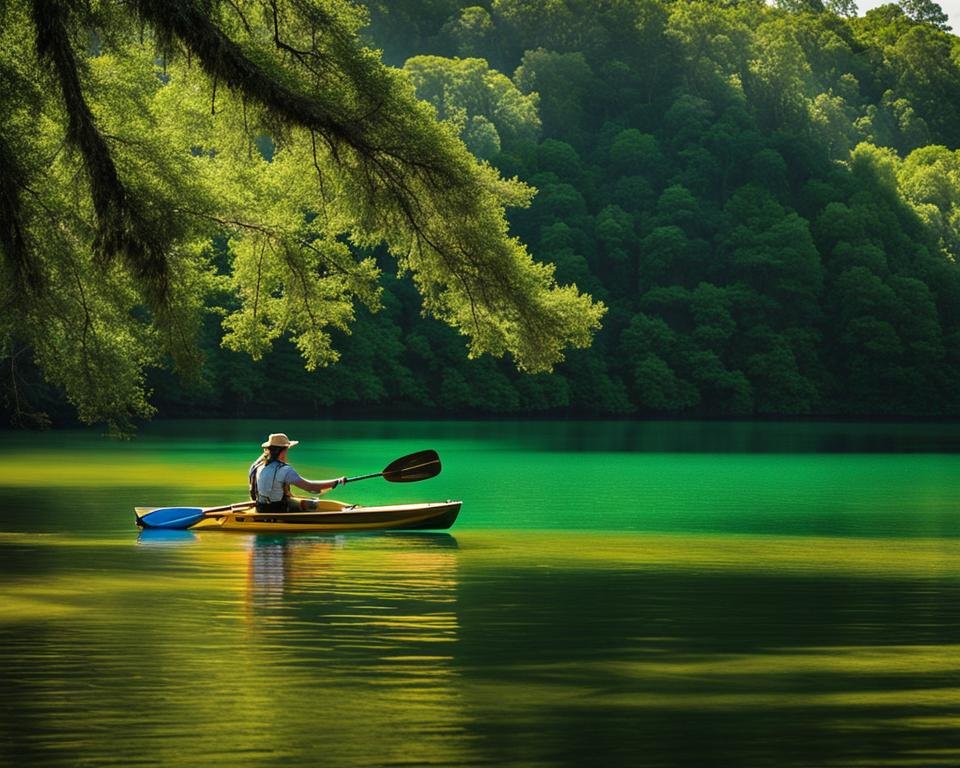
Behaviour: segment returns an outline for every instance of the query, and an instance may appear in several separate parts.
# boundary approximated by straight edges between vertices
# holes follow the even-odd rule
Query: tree
[[[464,4],[462,0],[366,0],[362,3],[370,17],[367,33],[376,41],[377,47],[383,50],[384,60],[392,65],[400,66],[409,55],[409,50],[420,50],[431,41],[444,23],[453,17]]]
[[[831,159],[842,160],[846,158],[854,143],[856,131],[847,113],[847,106],[842,97],[821,93],[814,98],[810,105],[810,117],[812,125],[826,146]]]
[[[956,126],[960,118],[960,108],[956,105],[960,96],[960,68],[953,57],[953,37],[930,25],[920,24],[907,32],[888,50],[898,76],[897,91],[917,108],[922,111],[921,116],[935,131],[934,135],[954,146],[960,138],[960,129]]]
[[[443,32],[451,41],[456,54],[463,57],[469,57],[480,56],[482,50],[489,49],[489,44],[495,33],[495,26],[489,13],[485,8],[478,6],[472,6],[462,9],[456,18],[452,18],[444,25]]]
[[[751,33],[742,15],[728,11],[716,3],[698,0],[672,5],[666,36],[680,43],[685,60],[683,71],[688,84],[701,96],[716,93],[731,76],[742,77],[745,68]],[[755,8],[748,12],[755,15]]]
[[[943,31],[950,31],[951,27],[947,23],[949,18],[940,5],[932,0],[899,0],[898,4],[903,10],[905,14],[916,21],[929,24]]]
[[[822,266],[806,220],[795,213],[784,210],[768,191],[751,184],[742,188],[727,202],[726,211],[730,219],[729,229],[721,236],[721,249],[729,261],[732,273],[760,294],[775,302],[774,311],[781,322],[807,323],[817,318],[822,277]]]
[[[617,135],[610,148],[610,167],[613,171],[622,175],[639,174],[654,178],[662,174],[666,164],[657,141],[653,135],[642,133],[635,129],[626,129]]]
[[[791,345],[782,336],[773,336],[766,349],[749,356],[746,369],[756,394],[756,410],[760,413],[787,414],[802,414],[811,412],[819,402],[819,393],[813,381],[802,373]]]
[[[810,12],[815,13],[821,13],[826,9],[822,0],[774,0],[777,7],[792,13]]]
[[[639,312],[621,334],[619,352],[631,368],[631,390],[638,403],[648,409],[664,412],[681,412],[697,405],[700,400],[699,392],[695,385],[681,378],[666,359],[677,355],[681,345],[677,335],[664,320]]]
[[[956,258],[960,253],[960,176],[960,155],[942,146],[933,145],[918,149],[908,155],[898,170],[898,184],[905,198],[910,201],[931,230],[938,232],[941,246]]]
[[[582,53],[559,53],[539,48],[526,52],[513,78],[522,93],[539,95],[540,113],[546,135],[561,138],[577,145],[581,139],[588,106],[588,97],[596,81],[593,72]]]
[[[794,129],[802,123],[807,111],[806,96],[811,72],[809,63],[798,40],[794,26],[786,18],[762,23],[755,33],[754,38],[757,54],[749,64],[749,71],[745,86],[755,102],[762,123],[781,126],[787,129]]]
[[[407,60],[403,68],[410,76],[419,97],[433,104],[437,109],[439,117],[455,126],[467,146],[478,157],[489,160],[500,149],[501,143],[534,142],[539,134],[540,122],[537,112],[537,95],[522,95],[508,77],[490,68],[484,59],[451,59],[435,56],[418,56]],[[495,151],[489,152],[478,151],[481,147],[488,148],[495,144]],[[492,136],[492,141],[482,141],[485,133]]]
[[[841,16],[852,18],[857,16],[858,8],[857,3],[853,0],[827,0],[824,4],[827,9]]]
[[[411,273],[426,311],[467,335],[470,356],[509,354],[522,370],[543,372],[562,359],[565,346],[588,346],[605,308],[571,286],[556,286],[551,266],[536,263],[507,230],[504,206],[528,204],[532,190],[477,162],[426,104],[417,100],[406,75],[383,65],[358,37],[365,15],[348,2],[302,0],[200,3],[195,0],[105,0],[94,5],[57,0],[11,0],[0,5],[0,242],[5,280],[0,288],[0,351],[8,360],[27,347],[49,379],[62,387],[84,421],[106,421],[118,427],[151,412],[143,380],[146,368],[168,361],[186,375],[199,369],[196,336],[211,291],[226,287],[233,299],[223,307],[226,346],[260,358],[285,333],[293,339],[309,368],[337,361],[330,332],[349,329],[357,304],[379,307],[378,266],[365,250],[383,242],[400,270]],[[227,239],[227,257],[218,264],[211,242],[215,234]]]
[[[554,139],[546,139],[536,147],[536,164],[539,171],[555,173],[560,180],[565,182],[576,183],[580,181],[584,170],[582,161],[577,152],[570,144]]]
[[[693,247],[684,230],[674,225],[656,227],[642,239],[639,245],[642,256],[639,271],[639,286],[641,290],[657,285],[666,285],[675,282],[682,284],[688,284],[694,276],[690,274],[689,268]]]

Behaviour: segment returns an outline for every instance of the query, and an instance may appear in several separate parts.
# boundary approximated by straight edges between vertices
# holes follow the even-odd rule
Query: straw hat
[[[300,442],[296,440],[291,441],[285,433],[272,433],[266,442],[262,443],[262,448],[277,447],[292,447],[298,444]]]

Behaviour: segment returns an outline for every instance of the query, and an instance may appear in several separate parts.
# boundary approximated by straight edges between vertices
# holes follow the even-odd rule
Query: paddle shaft
[[[211,508],[203,508],[203,514],[215,513],[224,511],[228,511],[236,509],[245,509],[256,505],[256,501],[248,501]]]
[[[344,482],[347,483],[357,482],[357,481],[379,477],[383,476],[385,472],[381,472],[368,474],[354,477],[346,478]]]

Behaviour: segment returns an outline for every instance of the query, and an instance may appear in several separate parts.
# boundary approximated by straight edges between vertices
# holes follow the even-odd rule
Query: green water
[[[0,434],[0,765],[19,766],[839,766],[960,766],[960,426],[927,424],[327,423],[184,422],[151,425],[132,443],[108,442],[91,433]],[[132,524],[133,505],[220,504],[244,499],[244,472],[266,433],[281,428],[304,442],[290,453],[293,464],[309,477],[364,474],[422,447],[438,449],[445,467],[439,478],[403,486],[373,480],[347,487],[336,497],[358,503],[463,499],[462,515],[450,532],[277,536],[182,532],[140,537]]]

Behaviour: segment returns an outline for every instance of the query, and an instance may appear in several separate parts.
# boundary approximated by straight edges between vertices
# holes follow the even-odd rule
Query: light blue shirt
[[[274,461],[267,464],[260,464],[259,460],[251,466],[250,474],[256,473],[256,485],[258,501],[265,502],[274,502],[282,500],[285,495],[286,488],[302,479],[293,467],[280,461]]]

